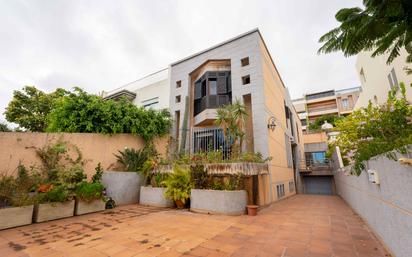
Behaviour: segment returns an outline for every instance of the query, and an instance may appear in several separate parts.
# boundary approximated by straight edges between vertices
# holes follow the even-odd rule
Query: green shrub
[[[96,172],[95,173],[92,177],[92,181],[93,183],[97,183],[101,181],[103,173],[103,170],[101,166],[101,165],[100,161],[95,169]]]
[[[37,199],[39,203],[48,203],[63,202],[67,201],[72,200],[73,196],[69,190],[65,187],[65,186],[61,185],[60,186],[56,186],[54,187],[50,190],[44,193],[40,193],[37,195]]]
[[[196,164],[190,166],[190,175],[192,183],[195,189],[204,189],[208,188],[209,184],[209,176],[203,164]]]
[[[153,174],[150,181],[150,185],[153,187],[165,187],[164,183],[163,183],[169,176],[169,174],[167,173],[156,173],[154,174]]]
[[[174,166],[174,172],[170,174],[170,176],[162,183],[166,186],[165,197],[175,201],[179,200],[185,203],[190,197],[190,192],[193,186],[192,185],[189,170],[180,168],[179,166]]]
[[[99,199],[103,199],[103,194],[104,186],[100,183],[90,183],[83,181],[77,185],[75,192],[76,197],[77,197],[82,200],[88,202]]]
[[[13,205],[12,204],[12,199],[15,191],[16,183],[14,177],[5,175],[0,175],[0,208],[2,208]]]
[[[144,166],[146,161],[147,161],[151,158],[155,157],[158,155],[156,151],[152,145],[148,145],[141,149],[137,150],[133,148],[127,148],[123,151],[119,151],[119,154],[115,155],[117,159],[117,163],[118,162],[123,165],[126,169],[126,171],[132,171],[140,173],[148,172],[147,171]],[[144,174],[142,175],[146,175],[148,174]]]

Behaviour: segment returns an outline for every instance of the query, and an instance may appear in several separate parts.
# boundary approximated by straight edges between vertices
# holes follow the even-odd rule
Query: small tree
[[[0,132],[9,132],[11,131],[7,125],[6,123],[0,122]]]
[[[405,154],[408,150],[407,146],[412,143],[412,107],[405,97],[405,85],[400,82],[401,92],[401,97],[397,99],[395,91],[389,92],[387,101],[384,105],[380,106],[373,105],[369,103],[368,107],[354,111],[352,114],[337,122],[335,130],[340,132],[336,140],[333,144],[340,147],[341,152],[347,160],[353,164],[353,172],[358,176],[365,167],[364,162],[377,155],[385,153],[388,158],[395,159],[395,156],[392,151],[394,150]]]
[[[243,142],[245,135],[245,127],[247,114],[245,106],[238,100],[236,100],[235,103],[227,105],[218,109],[217,112],[217,118],[215,124],[221,128],[225,138],[228,142],[233,141],[233,145],[235,149],[232,149],[235,155],[237,155],[233,157],[239,156],[242,150],[243,146]]]
[[[19,90],[14,91],[13,98],[9,103],[4,114],[5,114],[7,121],[17,123],[22,128],[35,132],[44,132],[48,125],[47,117],[52,110],[56,100],[67,94],[66,90],[58,88],[53,92],[48,94],[32,86],[25,86],[22,90],[18,91]]]

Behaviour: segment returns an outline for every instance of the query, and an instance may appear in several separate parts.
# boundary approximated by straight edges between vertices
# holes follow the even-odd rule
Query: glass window
[[[209,95],[217,95],[217,81],[214,77],[213,79],[209,79]]]
[[[344,109],[348,109],[349,105],[348,104],[348,99],[342,99],[342,106]]]

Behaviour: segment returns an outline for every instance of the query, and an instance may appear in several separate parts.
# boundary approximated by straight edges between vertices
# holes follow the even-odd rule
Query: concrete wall
[[[109,135],[86,133],[32,133],[26,132],[22,133],[16,132],[1,132],[0,135],[0,165],[0,174],[16,174],[16,169],[20,161],[25,167],[36,166],[40,166],[42,161],[36,156],[35,148],[41,148],[60,139],[78,147],[82,153],[85,160],[88,160],[85,166],[86,172],[89,178],[95,173],[94,169],[100,161],[104,170],[109,170],[116,162],[116,157],[113,155],[126,147],[139,149],[144,146],[144,141],[137,136],[129,134],[123,134]],[[166,150],[167,138],[163,138],[155,141],[158,151],[164,154]]]
[[[392,69],[392,67],[395,71],[398,82],[405,82],[407,98],[412,102],[412,87],[408,86],[412,83],[412,76],[407,75],[404,69],[407,65],[411,69],[411,65],[406,63],[407,51],[403,48],[401,48],[400,55],[391,64],[387,65],[386,62],[388,54],[381,55],[373,58],[371,57],[372,51],[362,52],[358,55],[356,63],[356,69],[362,86],[362,90],[356,103],[355,108],[366,107],[370,99],[374,103],[382,104],[386,102],[388,91],[390,91],[390,86],[388,76]],[[374,96],[376,96],[377,101],[374,100]],[[360,75],[362,70],[364,75]]]
[[[367,162],[367,169],[372,169],[378,172],[380,179],[380,185],[375,184],[368,181],[368,177],[365,171],[358,177],[350,175],[345,175],[345,171],[339,171],[334,173],[335,182],[338,196],[339,195],[363,218],[386,245],[397,257],[411,257],[412,249],[412,202],[411,198],[412,192],[412,167],[403,165],[398,162],[380,156]]]

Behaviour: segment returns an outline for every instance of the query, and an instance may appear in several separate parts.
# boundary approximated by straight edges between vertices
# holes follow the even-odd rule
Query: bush
[[[97,182],[93,183],[89,183],[84,181],[84,182],[79,183],[76,188],[75,193],[76,197],[77,197],[82,200],[88,202],[99,199],[103,199],[103,194],[104,186],[100,183]]]
[[[141,149],[137,150],[133,148],[127,148],[123,151],[119,151],[119,154],[115,155],[117,159],[117,161],[125,167],[126,171],[134,171],[139,173],[143,173],[147,172],[145,165],[146,161],[147,161],[151,158],[157,156],[157,155],[156,151],[152,145],[148,145]],[[142,175],[146,175],[148,174],[144,174]]]
[[[65,186],[62,185],[53,187],[48,191],[37,195],[37,199],[39,203],[46,203],[65,202],[71,200],[72,200],[73,196],[70,192]]]
[[[165,187],[164,183],[163,183],[169,176],[169,174],[167,173],[156,173],[154,174],[153,174],[150,181],[150,185],[153,187]]]
[[[92,177],[92,181],[93,183],[97,183],[101,181],[103,173],[103,170],[101,166],[101,165],[100,161],[95,169],[96,172],[95,173]]]
[[[89,94],[79,88],[75,88],[74,91],[58,99],[54,108],[49,115],[49,122],[47,130],[51,132],[81,132],[111,134],[118,133],[130,133],[139,135],[145,140],[149,141],[155,137],[164,135],[168,133],[172,122],[170,114],[167,110],[159,111],[136,106],[126,99],[121,99],[120,101],[106,100],[96,95]]]
[[[193,186],[192,185],[189,170],[183,169],[178,166],[174,166],[174,172],[162,183],[166,186],[165,197],[174,201],[181,200],[184,204],[190,197],[190,192]]]

